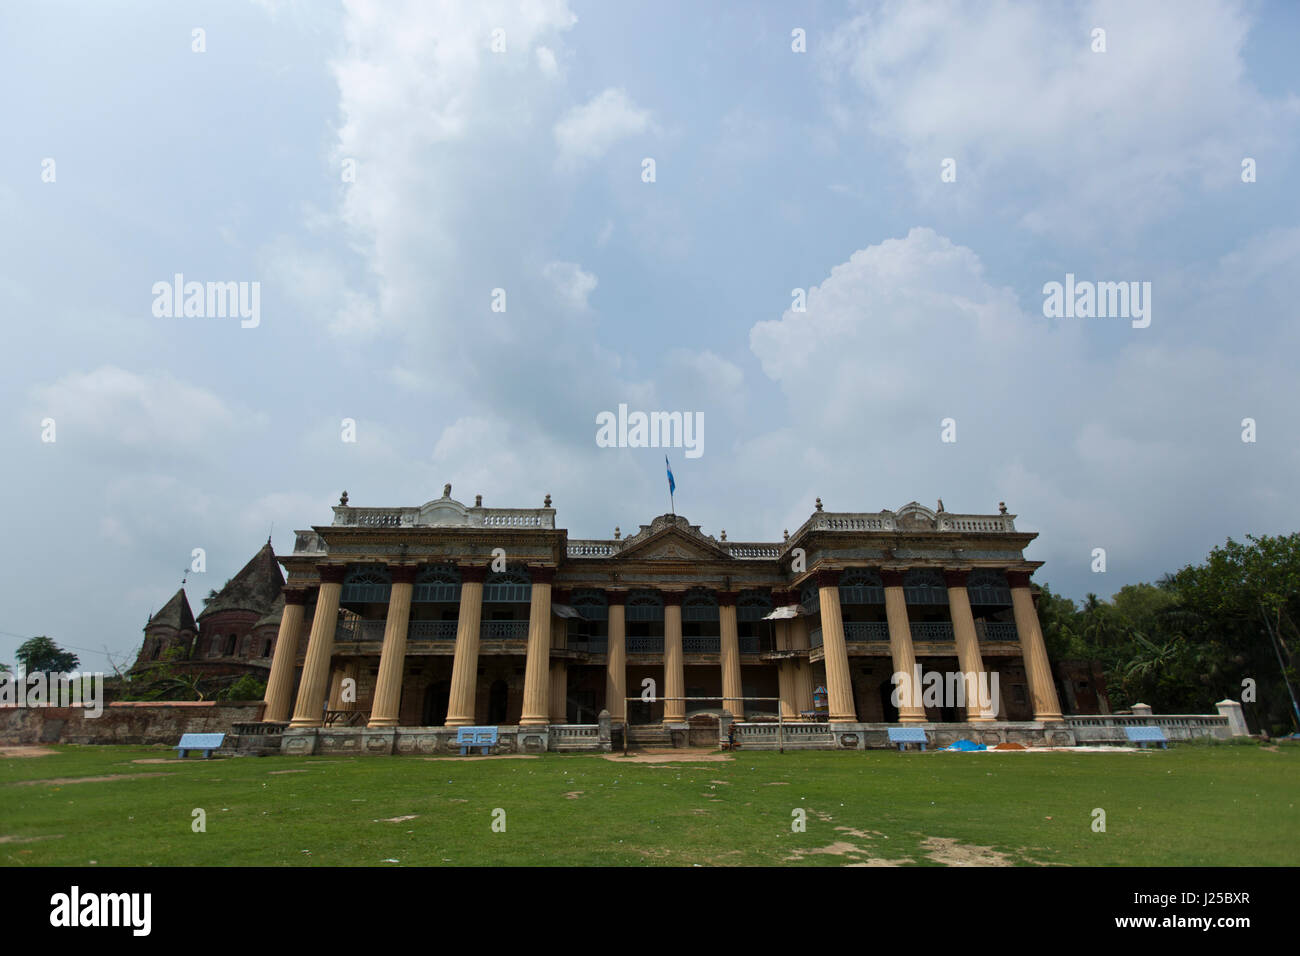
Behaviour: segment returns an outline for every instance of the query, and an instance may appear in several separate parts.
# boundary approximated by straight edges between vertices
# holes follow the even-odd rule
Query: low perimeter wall
[[[113,702],[103,707],[98,717],[90,717],[82,707],[55,708],[51,707],[0,708],[0,745],[18,745],[64,743],[87,744],[175,744],[184,733],[229,732],[234,722],[257,721],[263,702],[203,702]]]

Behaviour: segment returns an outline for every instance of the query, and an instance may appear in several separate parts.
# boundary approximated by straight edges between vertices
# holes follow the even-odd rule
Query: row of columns
[[[1018,635],[1033,707],[1035,721],[1062,720],[1062,716],[1029,583],[1028,572],[1007,572]],[[838,589],[840,572],[828,570],[815,574],[821,617],[830,722],[857,722]],[[945,576],[959,665],[963,673],[980,674],[984,669],[967,588],[968,570],[947,570]],[[913,675],[916,664],[901,570],[881,570],[893,672]],[[910,680],[901,683],[899,694],[899,723],[926,722],[924,707],[914,694],[917,689]],[[976,700],[968,710],[968,721],[982,722],[996,719],[989,702]]]
[[[550,647],[564,645],[566,624],[551,622],[553,567],[533,567],[521,727],[564,722],[567,673],[564,663],[550,664]],[[321,725],[341,591],[346,569],[336,565],[321,565],[319,591],[297,699],[290,724],[295,728]],[[416,567],[391,566],[392,585],[369,727],[397,727],[410,610]],[[474,724],[482,598],[486,567],[461,567],[461,596],[446,726]],[[857,722],[839,595],[839,571],[820,571],[815,577],[819,597],[830,722]],[[1007,572],[1035,720],[1060,720],[1061,713],[1026,572]],[[304,615],[306,589],[288,587],[266,695],[265,721],[288,719],[298,641]],[[664,592],[664,722],[685,721],[681,592]],[[626,591],[607,591],[608,613],[606,703],[614,723],[626,722]],[[735,591],[718,592],[723,706],[740,720],[744,715]],[[882,570],[890,648],[894,671],[912,675],[916,663],[900,570]],[[984,670],[966,585],[969,571],[945,571],[960,668],[976,675]],[[791,718],[812,707],[812,672],[806,659],[788,658],[777,665],[783,715]],[[795,650],[809,647],[806,620],[777,621],[776,649]],[[925,722],[925,711],[906,682],[900,692],[899,722]],[[988,705],[969,710],[969,721],[995,720]],[[777,602],[794,603],[794,592],[777,593]]]

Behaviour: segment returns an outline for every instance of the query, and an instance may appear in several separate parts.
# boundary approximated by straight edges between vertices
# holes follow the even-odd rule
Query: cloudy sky
[[[209,560],[188,586],[196,608],[272,534],[277,552],[291,550],[293,529],[326,523],[342,489],[355,505],[416,505],[442,494],[502,507],[538,507],[548,492],[572,538],[628,533],[668,508],[662,451],[597,447],[596,414],[617,409],[703,412],[703,456],[671,452],[680,514],[733,540],[774,540],[806,519],[819,495],[829,510],[869,512],[943,498],[948,511],[994,513],[1000,500],[1038,537],[1028,554],[1047,563],[1035,578],[1074,597],[1111,592],[1197,560],[1228,536],[1296,531],[1300,248],[1298,6],[1290,3],[838,4],[656,2],[143,2],[6,4],[0,15],[0,305],[5,341],[0,397],[6,511],[0,561],[0,662],[34,633],[78,649],[90,668],[137,647],[147,615],[170,597],[198,546]],[[1043,286],[1077,280],[1151,283],[1150,326],[1115,317],[1046,318]],[[259,282],[259,319],[156,315],[154,283]],[[1096,547],[1107,549],[1106,573],[1090,570]],[[356,420],[356,442],[342,441],[342,419]]]

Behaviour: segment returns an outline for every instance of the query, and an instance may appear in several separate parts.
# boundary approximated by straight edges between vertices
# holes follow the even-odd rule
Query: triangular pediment
[[[702,534],[697,527],[689,524],[686,519],[679,516],[665,515],[655,519],[650,526],[642,526],[641,531],[627,539],[617,555],[618,560],[673,561],[689,561],[730,559],[730,553],[710,536]]]

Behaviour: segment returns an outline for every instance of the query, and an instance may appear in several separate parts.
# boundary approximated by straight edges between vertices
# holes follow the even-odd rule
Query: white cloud
[[[569,110],[555,125],[553,131],[562,166],[575,167],[600,159],[618,140],[646,132],[652,125],[649,112],[637,107],[622,89],[609,88],[594,97],[587,103]]]
[[[859,15],[837,29],[830,43],[831,62],[849,74],[866,100],[844,114],[854,126],[865,118],[874,132],[899,144],[920,188],[933,196],[942,188],[946,203],[980,189],[985,197],[1009,194],[1013,209],[1032,230],[1129,229],[1163,216],[1185,199],[1188,188],[1237,186],[1244,142],[1261,151],[1276,140],[1275,127],[1287,108],[1269,103],[1247,79],[1242,53],[1250,23],[1245,8],[1229,0],[1194,3],[1156,2],[1138,4],[1100,0],[1072,8],[1026,4],[917,4],[892,2]],[[942,158],[957,159],[958,183],[942,185],[938,176]],[[1091,52],[1091,29],[1106,28],[1107,52]]]
[[[539,69],[543,75],[549,78],[553,78],[558,75],[558,67],[556,57],[553,51],[544,46],[538,46],[535,51],[536,59]]]
[[[178,453],[192,453],[231,437],[240,430],[262,425],[266,414],[232,410],[212,391],[183,382],[166,373],[135,373],[108,364],[89,372],[73,372],[48,385],[32,387],[30,395],[31,414],[56,419],[56,445],[114,450],[137,455],[171,457]]]
[[[556,261],[547,264],[543,269],[543,275],[552,285],[567,309],[585,311],[589,308],[588,297],[598,284],[597,276],[582,270],[578,264],[568,262]]]

